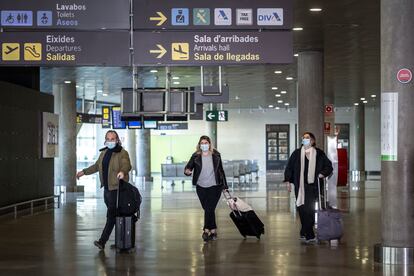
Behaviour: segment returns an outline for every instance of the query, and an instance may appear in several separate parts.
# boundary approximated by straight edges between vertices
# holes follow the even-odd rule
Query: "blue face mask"
[[[201,143],[200,148],[203,152],[207,152],[209,149],[209,144],[202,144]]]
[[[310,146],[311,142],[311,140],[307,138],[305,138],[302,140],[302,144],[305,146]]]
[[[106,143],[105,141],[105,145],[109,148],[107,149],[114,149],[116,147],[117,143],[112,141],[108,141]]]

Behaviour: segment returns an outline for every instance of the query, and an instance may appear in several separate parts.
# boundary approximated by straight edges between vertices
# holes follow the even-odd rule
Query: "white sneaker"
[[[317,242],[317,239],[315,238],[311,238],[313,239],[306,239],[305,242],[307,244],[313,244]]]

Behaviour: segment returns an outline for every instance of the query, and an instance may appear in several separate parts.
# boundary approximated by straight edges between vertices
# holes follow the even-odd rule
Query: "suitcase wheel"
[[[258,235],[256,237],[259,241],[261,237],[262,236]]]
[[[243,235],[243,239],[246,240],[247,238],[247,236],[245,235]]]

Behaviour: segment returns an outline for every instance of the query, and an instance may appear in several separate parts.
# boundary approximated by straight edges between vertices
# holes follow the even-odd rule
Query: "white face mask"
[[[113,141],[108,141],[106,143],[105,141],[105,145],[109,148],[107,149],[114,149],[116,147],[117,143]]]
[[[207,152],[209,149],[209,144],[202,144],[201,143],[200,148],[203,152]]]
[[[305,138],[302,140],[302,144],[306,147],[309,147],[311,144],[311,140],[307,138]]]

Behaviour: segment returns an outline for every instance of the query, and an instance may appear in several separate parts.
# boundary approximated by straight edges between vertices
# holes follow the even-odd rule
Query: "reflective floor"
[[[251,204],[265,224],[266,232],[260,241],[255,238],[242,239],[229,217],[229,211],[224,201],[220,201],[217,211],[219,234],[219,240],[204,244],[201,239],[201,229],[203,220],[201,207],[191,183],[176,182],[174,187],[170,182],[164,182],[161,189],[161,180],[156,178],[154,184],[138,182],[137,185],[144,197],[142,208],[142,218],[137,224],[137,252],[130,254],[118,254],[108,246],[113,242],[114,233],[103,252],[93,246],[93,241],[98,238],[104,225],[106,209],[102,198],[88,197],[66,198],[62,208],[33,216],[21,217],[16,220],[2,219],[0,226],[0,275],[268,275],[364,275],[414,275],[414,269],[410,267],[376,265],[373,261],[373,245],[380,241],[380,179],[370,179],[366,181],[351,182],[349,188],[338,188],[339,207],[344,213],[345,235],[338,246],[332,246],[328,244],[310,245],[301,244],[299,240],[299,222],[295,212],[293,195],[288,194],[279,176],[266,177],[262,176],[257,184],[234,185],[234,193]]]

